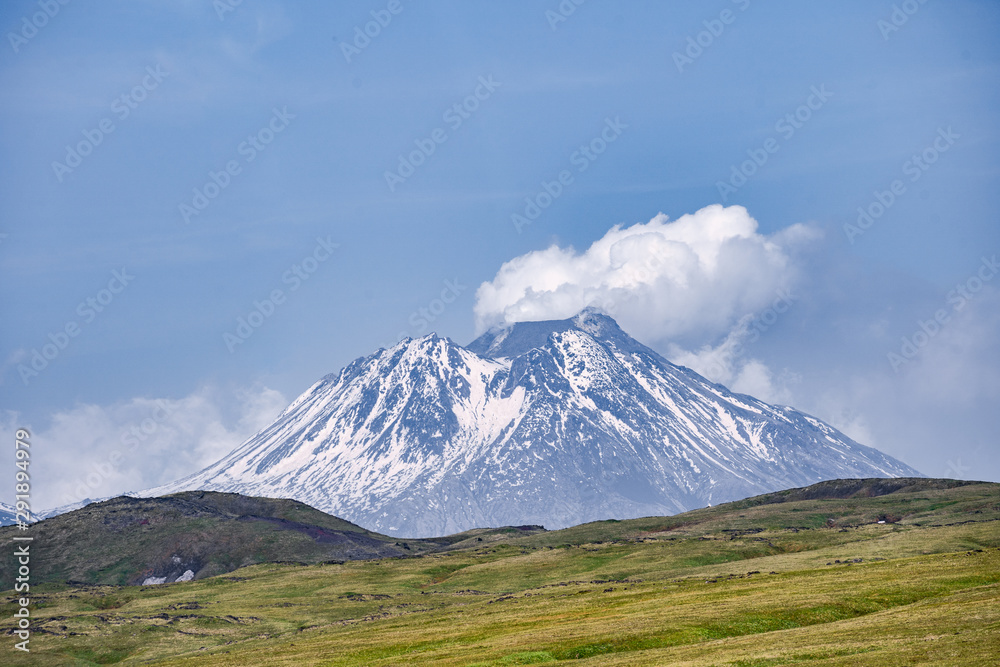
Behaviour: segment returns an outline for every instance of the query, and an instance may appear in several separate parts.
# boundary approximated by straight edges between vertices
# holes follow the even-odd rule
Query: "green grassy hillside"
[[[32,563],[33,582],[68,581],[125,585],[140,583],[149,576],[166,577],[172,581],[189,569],[200,578],[224,573],[249,564],[287,560],[316,562],[401,555],[412,552],[395,541],[295,501],[245,497],[240,495],[209,492],[190,492],[150,499],[119,497],[36,523],[29,531],[38,547]],[[12,538],[23,533],[13,526],[0,529],[5,568],[0,573],[0,588],[12,587]],[[414,544],[416,551],[430,547]]]
[[[485,531],[451,538],[419,557],[386,558],[317,565],[263,564],[195,582],[139,587],[48,585],[34,591],[37,607],[30,657],[7,651],[5,664],[308,665],[510,665],[568,661],[582,665],[827,665],[994,664],[1000,642],[1000,484],[911,480],[888,490],[873,481],[829,483],[668,517],[598,522],[552,532]],[[12,628],[13,595],[7,594],[0,619],[0,633]]]

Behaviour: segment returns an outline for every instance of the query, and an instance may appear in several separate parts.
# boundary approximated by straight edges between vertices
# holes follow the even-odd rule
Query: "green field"
[[[516,665],[568,661],[581,665],[995,665],[1000,650],[1000,485],[983,483],[939,489],[929,486],[875,497],[802,499],[810,494],[788,495],[783,502],[748,500],[670,517],[602,522],[525,536],[501,531],[467,539],[451,550],[409,557],[314,565],[262,564],[194,582],[142,587],[45,585],[33,592],[36,605],[30,656],[12,650],[13,595],[6,593],[0,629],[8,644],[0,661],[12,665],[113,664],[198,665]]]

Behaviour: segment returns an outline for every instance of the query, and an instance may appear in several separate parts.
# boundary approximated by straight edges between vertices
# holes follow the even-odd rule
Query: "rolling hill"
[[[222,576],[157,586],[96,586],[49,583],[34,589],[32,655],[6,654],[7,664],[298,665],[475,665],[479,667],[573,661],[581,665],[837,665],[992,665],[1000,639],[1000,484],[927,479],[833,481],[670,516],[594,522],[557,531],[519,533],[514,529],[466,536],[418,555],[306,565],[288,562],[253,565]],[[9,592],[1,601],[0,633],[12,629],[15,599]],[[349,533],[350,525],[329,524]]]

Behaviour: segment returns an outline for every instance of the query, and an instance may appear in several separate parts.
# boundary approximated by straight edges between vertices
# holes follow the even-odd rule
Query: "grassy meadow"
[[[591,523],[560,531],[522,535],[514,531],[473,532],[446,552],[328,564],[261,564],[193,582],[141,587],[47,584],[33,590],[31,655],[12,650],[13,593],[4,594],[0,630],[9,641],[1,662],[11,665],[149,664],[154,665],[515,665],[563,662],[579,665],[991,665],[1000,653],[1000,484],[974,484],[953,488],[929,488],[871,498],[794,500],[765,504],[743,501],[675,516]]]

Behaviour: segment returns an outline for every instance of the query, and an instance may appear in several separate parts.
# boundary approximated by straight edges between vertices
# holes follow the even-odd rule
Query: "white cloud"
[[[136,398],[107,405],[83,404],[55,414],[43,429],[28,428],[32,434],[32,506],[36,511],[89,498],[105,497],[128,491],[138,491],[173,481],[213,463],[272,421],[289,402],[278,392],[261,385],[248,389],[228,393],[207,386],[181,399]],[[7,412],[0,431],[11,433],[6,439],[12,441],[15,428],[23,426],[15,413]]]
[[[553,246],[506,261],[493,280],[478,287],[475,311],[477,328],[481,331],[491,326],[523,321],[569,318],[587,306],[598,306],[616,318],[624,329],[646,343],[671,341],[700,346],[730,332],[740,319],[768,307],[784,291],[791,291],[798,273],[794,258],[798,247],[819,235],[816,229],[796,224],[768,237],[757,232],[757,223],[743,207],[712,205],[671,222],[662,213],[648,222],[625,228],[617,224],[584,252]]]

